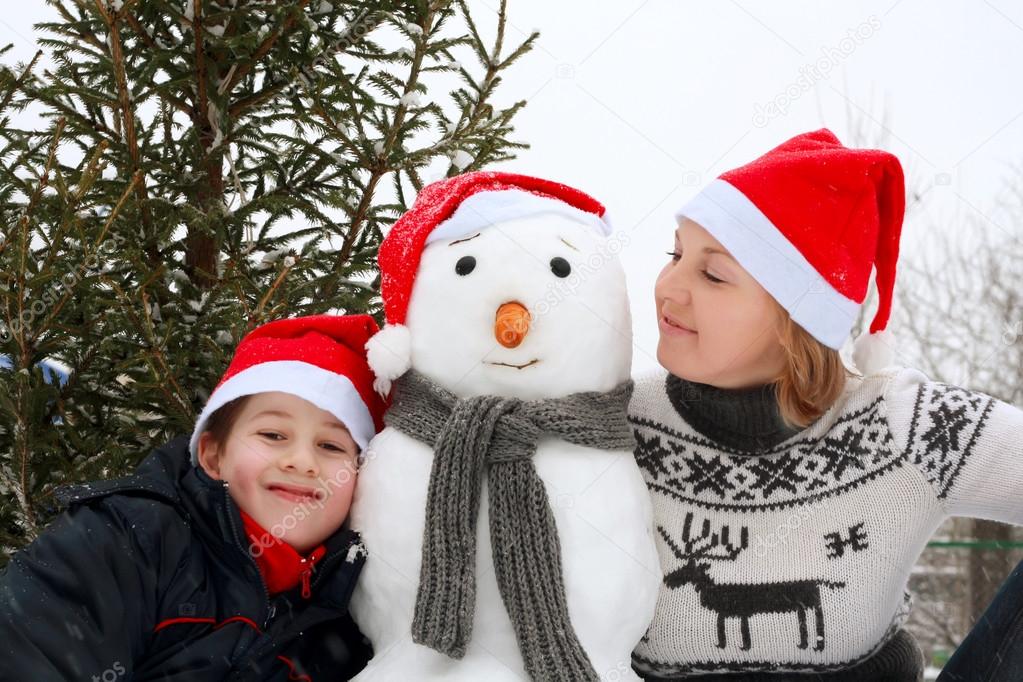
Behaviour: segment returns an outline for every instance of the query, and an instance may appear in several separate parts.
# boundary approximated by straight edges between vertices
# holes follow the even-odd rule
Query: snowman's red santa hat
[[[676,219],[689,218],[709,231],[791,316],[794,321],[824,345],[838,350],[849,334],[866,295],[872,266],[875,270],[879,304],[868,333],[857,339],[854,357],[859,370],[869,373],[891,363],[891,339],[880,337],[889,319],[905,204],[904,172],[897,158],[884,150],[846,148],[827,128],[793,137],[750,163],[723,174],[677,212]]]
[[[378,257],[386,325],[368,344],[368,359],[377,379],[374,385],[381,394],[387,394],[393,381],[409,369],[411,360],[411,341],[405,323],[409,302],[423,250],[430,243],[440,240],[452,240],[472,235],[492,225],[539,214],[560,215],[590,226],[604,237],[611,233],[604,206],[592,197],[564,184],[525,175],[501,172],[480,171],[463,174],[429,184],[420,191],[412,208],[397,220],[380,246]]]
[[[357,444],[364,452],[371,438],[382,429],[386,403],[372,390],[373,376],[366,359],[366,343],[379,327],[370,315],[315,315],[274,321],[255,328],[242,339],[228,368],[210,396],[196,423],[190,442],[192,462],[197,465],[199,439],[213,413],[228,402],[243,396],[272,391],[288,393],[304,399],[331,414],[344,424]]]

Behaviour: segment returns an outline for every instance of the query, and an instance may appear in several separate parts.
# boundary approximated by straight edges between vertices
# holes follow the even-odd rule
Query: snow
[[[411,107],[420,107],[422,104],[422,98],[420,93],[416,92],[409,92],[400,99],[401,104]]]
[[[187,274],[184,270],[178,268],[173,270],[169,274],[169,278],[175,283],[181,285],[191,282]]]
[[[471,154],[470,154],[464,150],[458,150],[450,156],[453,165],[459,170],[462,170],[472,163],[474,159]]]
[[[262,257],[261,263],[270,265],[274,263],[291,250],[286,247],[266,252]]]
[[[209,99],[208,104],[208,119],[211,126],[215,133],[215,137],[209,148],[211,150],[217,147],[223,142],[224,136],[220,126],[220,111],[215,102]]]
[[[604,253],[606,242],[589,226],[563,216],[547,214],[496,223],[472,239],[453,246],[443,239],[423,249],[405,324],[413,367],[461,397],[486,394],[535,399],[588,390],[606,391],[629,379],[632,347],[624,273],[617,259]],[[417,589],[432,461],[431,447],[389,427],[370,442],[372,456],[361,469],[350,518],[370,551],[352,600],[351,611],[379,654],[356,680],[519,680],[526,677],[517,642],[496,582],[490,536],[487,492],[484,486],[477,525],[476,608],[470,645],[464,658],[456,661],[412,641],[410,629]],[[585,448],[545,438],[533,460],[550,499],[561,544],[566,596],[572,623],[597,672],[622,680],[636,680],[628,665],[631,652],[651,621],[661,578],[651,527],[650,497],[631,453]],[[517,300],[530,310],[532,320],[522,343],[511,349],[495,343],[493,319],[498,305]],[[549,260],[556,255],[567,259],[578,277],[560,278],[551,272]],[[453,262],[465,255],[475,256],[478,266],[466,276],[456,275]],[[384,333],[391,325],[371,340],[400,356],[399,342]],[[523,371],[487,364],[494,361],[521,365],[533,357],[542,360]],[[408,235],[391,232],[388,239],[403,239]]]

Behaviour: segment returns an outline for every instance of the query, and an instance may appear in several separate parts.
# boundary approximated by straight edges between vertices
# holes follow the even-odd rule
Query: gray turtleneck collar
[[[687,423],[698,432],[723,446],[751,454],[759,454],[788,439],[803,430],[797,427],[787,426],[782,419],[772,383],[748,389],[725,389],[689,381],[669,373],[666,380],[666,392],[674,408]]]

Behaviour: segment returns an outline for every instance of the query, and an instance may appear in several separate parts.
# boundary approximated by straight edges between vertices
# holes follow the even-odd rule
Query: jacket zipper
[[[308,560],[307,558],[301,558],[301,564],[308,564],[310,565],[301,572],[301,584],[302,588],[301,595],[304,599],[309,599],[311,596],[310,577],[314,567]]]
[[[229,485],[227,481],[222,481],[222,489],[224,496],[227,515],[236,545],[245,555],[251,561],[252,565],[256,570],[256,575],[262,588],[265,606],[264,611],[265,615],[262,626],[265,631],[275,614],[275,607],[271,604],[270,595],[267,587],[258,568],[258,565],[254,557],[245,548],[241,540],[231,509],[232,500],[228,491]]]
[[[335,552],[324,556],[316,565],[317,575],[312,579],[311,588],[315,589],[324,578],[327,573],[326,567],[340,558],[346,556],[353,543],[351,542],[346,545]]]

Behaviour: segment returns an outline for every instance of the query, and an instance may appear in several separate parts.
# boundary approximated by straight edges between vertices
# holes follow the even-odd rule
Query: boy
[[[274,321],[248,333],[198,419],[191,438],[179,437],[150,454],[130,477],[63,488],[56,495],[68,509],[30,545],[13,556],[0,582],[0,680],[298,680],[349,679],[372,655],[346,607],[366,554],[357,533],[344,527],[360,461],[371,438],[381,429],[384,404],[372,389],[372,374],[365,360],[365,341],[378,329],[371,316],[316,316]]]

